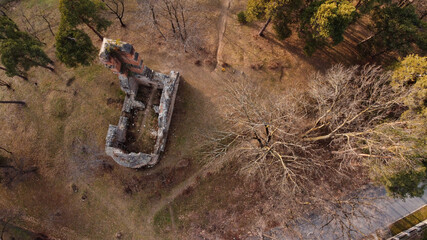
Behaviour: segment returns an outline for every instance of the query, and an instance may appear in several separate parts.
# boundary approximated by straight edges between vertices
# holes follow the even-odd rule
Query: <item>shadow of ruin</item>
[[[168,75],[156,72],[150,69],[144,65],[139,53],[134,50],[133,46],[127,43],[119,41],[104,38],[99,55],[101,62],[114,73],[118,74],[121,89],[126,93],[121,114],[118,125],[109,125],[106,141],[106,154],[110,156],[119,164],[126,167],[135,168],[139,168],[145,166],[152,166],[157,163],[161,154],[165,148],[167,136],[170,124],[179,83],[179,74],[173,71]]]

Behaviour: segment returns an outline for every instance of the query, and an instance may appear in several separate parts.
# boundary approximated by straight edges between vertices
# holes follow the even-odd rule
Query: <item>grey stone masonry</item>
[[[180,78],[179,73],[173,71],[168,75],[156,72],[150,69],[144,65],[139,53],[135,52],[133,46],[124,42],[104,38],[99,56],[101,62],[114,73],[118,75],[121,88],[126,94],[122,110],[122,115],[119,120],[118,125],[109,125],[108,132],[106,138],[106,154],[110,156],[120,165],[131,168],[138,168],[146,166],[154,166],[158,161],[160,156],[165,149],[166,142],[173,111]],[[130,124],[128,116],[134,110],[142,110],[147,107],[141,102],[136,100],[138,90],[140,86],[149,86],[162,91],[158,108],[158,130],[152,134],[156,139],[153,151],[148,153],[138,152],[127,152],[125,146],[127,142],[127,132]]]

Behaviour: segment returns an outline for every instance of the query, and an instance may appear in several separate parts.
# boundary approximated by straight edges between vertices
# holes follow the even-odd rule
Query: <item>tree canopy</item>
[[[87,26],[102,40],[103,38],[100,32],[105,31],[111,24],[111,22],[101,16],[100,11],[105,10],[105,6],[103,2],[95,0],[96,1],[88,0],[61,0],[59,5],[59,9],[61,14],[61,25],[67,25],[67,28],[75,28],[80,25],[83,24]]]
[[[348,1],[327,0],[318,7],[317,10],[311,18],[310,22],[312,26],[316,31],[316,37],[327,38],[331,37],[334,44],[338,44],[339,42],[343,41],[343,35],[345,30],[354,18],[356,12],[356,8]]]
[[[101,11],[105,9],[104,3],[100,1],[84,0],[61,0],[59,6],[61,17],[59,31],[55,38],[56,40],[56,55],[67,67],[76,67],[79,65],[89,65],[93,60],[96,54],[96,50],[89,36],[82,30],[78,29],[79,26],[83,24],[90,28],[102,41],[103,37],[100,32],[106,30],[111,23],[111,22],[101,16]]]
[[[402,55],[408,54],[413,48],[413,44],[417,44],[421,49],[427,49],[427,43],[425,39],[426,35],[423,32],[426,25],[417,15],[413,6],[411,5],[404,7],[400,7],[395,4],[391,4],[384,7],[376,7],[373,12],[372,17],[373,22],[376,33],[368,43],[371,49],[378,55],[391,51],[395,51]]]
[[[56,54],[59,60],[64,63],[68,67],[76,67],[80,65],[88,65],[92,62],[96,55],[96,48],[94,47],[90,38],[86,33],[81,30],[75,29],[61,29],[56,36]]]
[[[20,31],[16,24],[11,19],[6,16],[0,16],[0,48],[1,62],[5,69],[7,75],[11,77],[15,76],[19,76],[26,79],[27,71],[32,67],[37,66],[45,68],[53,71],[53,68],[47,66],[53,62],[42,49],[43,44],[39,41],[27,33]]]

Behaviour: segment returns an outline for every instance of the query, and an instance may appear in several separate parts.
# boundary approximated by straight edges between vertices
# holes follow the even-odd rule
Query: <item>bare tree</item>
[[[380,177],[404,169],[414,169],[419,166],[426,150],[417,149],[415,145],[425,133],[425,121],[403,120],[401,116],[405,109],[402,99],[409,93],[404,88],[394,89],[390,86],[391,77],[389,72],[383,71],[380,67],[371,65],[350,67],[336,65],[323,74],[317,73],[310,77],[309,91],[280,93],[273,89],[267,89],[247,79],[231,79],[224,84],[226,91],[223,108],[225,112],[223,129],[208,141],[209,147],[206,151],[212,159],[221,158],[239,165],[239,172],[252,180],[256,179],[261,181],[272,196],[279,194],[281,199],[286,199],[287,208],[295,210],[297,218],[303,218],[308,209],[318,213],[321,220],[316,220],[316,226],[339,229],[343,239],[351,239],[354,234],[362,234],[360,226],[353,223],[355,219],[370,219],[363,209],[376,207],[370,203],[372,199],[349,194],[376,176]]]
[[[402,168],[413,169],[419,166],[423,153],[419,159],[414,158],[414,151],[417,137],[414,132],[416,128],[405,127],[405,125],[420,126],[423,122],[410,122],[399,118],[405,109],[402,99],[407,93],[402,89],[393,90],[389,83],[391,79],[389,73],[376,66],[353,67],[349,68],[338,65],[330,69],[324,74],[317,73],[311,77],[310,90],[305,93],[278,93],[273,90],[265,90],[247,80],[226,82],[228,94],[224,98],[226,115],[223,130],[210,144],[214,147],[210,152],[213,157],[222,156],[241,164],[241,172],[246,175],[263,179],[270,187],[284,191],[303,191],[316,176],[321,177],[325,172],[332,171],[341,175],[345,169],[363,165],[379,169],[378,174],[390,173]],[[403,134],[391,134],[389,128],[399,129],[414,136],[414,141],[401,141]]]
[[[150,29],[152,29],[154,33],[159,34],[163,40],[170,44],[183,46],[185,52],[190,51],[197,51],[203,43],[201,35],[203,31],[201,31],[204,20],[201,16],[202,9],[198,5],[197,3],[186,0],[161,0],[157,1],[153,0],[138,0],[139,7],[141,10],[141,18],[143,19],[142,23]]]
[[[48,13],[43,10],[39,10],[38,12],[40,17],[45,21],[50,32],[53,37],[55,36],[55,34],[52,27],[50,13]]]
[[[32,18],[35,16],[32,16],[28,17],[22,10],[21,13],[21,17],[22,24],[24,27],[26,32],[27,32],[41,43],[42,43],[45,45],[46,45],[38,36],[39,30],[37,30],[35,26],[31,20],[28,18]]]
[[[123,21],[124,14],[125,10],[125,5],[124,0],[102,0],[110,11],[116,16],[119,21],[121,25],[121,26],[125,28],[126,26]]]

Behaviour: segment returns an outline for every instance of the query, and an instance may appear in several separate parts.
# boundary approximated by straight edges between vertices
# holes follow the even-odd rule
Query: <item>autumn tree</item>
[[[7,16],[0,16],[0,49],[1,61],[4,67],[0,68],[5,71],[9,77],[18,76],[26,80],[27,80],[27,71],[31,68],[36,66],[45,68],[51,71],[55,70],[48,65],[53,63],[51,59],[45,53],[42,48],[42,43],[27,33],[20,31],[17,25]]]
[[[73,29],[81,25],[84,25],[88,27],[98,36],[100,40],[103,40],[103,35],[102,37],[101,32],[106,30],[111,23],[101,15],[101,11],[105,10],[105,6],[103,2],[98,1],[86,0],[61,0],[59,5],[59,9],[61,14],[61,25],[67,29]]]

